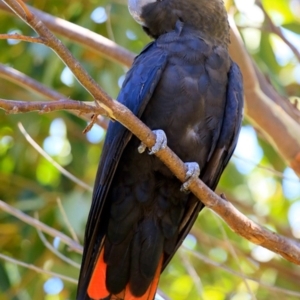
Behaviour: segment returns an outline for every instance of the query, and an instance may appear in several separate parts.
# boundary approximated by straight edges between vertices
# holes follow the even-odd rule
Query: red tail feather
[[[99,256],[89,284],[87,292],[90,298],[95,300],[99,300],[108,297],[110,294],[106,287],[106,272],[107,266],[104,260],[104,249],[102,249]],[[111,295],[111,299],[136,300],[153,300],[156,292],[159,281],[162,265],[163,257],[161,257],[155,274],[153,280],[144,295],[138,297],[133,295],[130,289],[129,284],[127,285],[125,290],[117,295]]]
[[[153,280],[145,293],[145,294],[139,297],[132,295],[129,285],[126,287],[124,300],[153,300],[156,292],[160,277],[161,269],[162,269],[163,255],[160,260],[154,276]]]
[[[105,262],[104,261],[104,247],[101,251],[99,256],[94,270],[90,280],[87,292],[90,298],[91,298],[96,300],[105,298],[109,296],[109,293],[106,287],[106,272],[107,266]]]

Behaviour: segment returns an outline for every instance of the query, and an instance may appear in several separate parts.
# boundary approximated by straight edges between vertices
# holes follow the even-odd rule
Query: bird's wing
[[[200,178],[210,189],[214,190],[216,187],[222,173],[229,161],[237,144],[238,137],[241,126],[243,114],[243,84],[242,75],[238,66],[232,61],[228,76],[228,81],[226,97],[226,102],[223,120],[220,134],[213,153],[201,173]],[[167,257],[164,262],[163,268],[165,268],[191,229],[199,213],[204,206],[194,195],[190,195],[189,204],[186,210],[183,222],[185,223],[179,234],[178,241],[171,255]]]
[[[215,189],[222,173],[230,159],[236,146],[243,116],[243,103],[244,105],[243,96],[243,82],[242,75],[239,68],[236,63],[232,62],[231,67],[228,74],[227,97],[225,109],[221,131],[216,147],[212,156],[205,168],[201,177],[204,183],[213,190]]]
[[[78,287],[78,299],[87,299],[86,292],[90,277],[101,246],[101,242],[105,233],[109,215],[109,204],[106,199],[116,169],[123,151],[132,135],[124,126],[117,122],[110,122],[107,132],[106,139],[103,148],[102,155],[95,181],[95,186],[93,194],[91,207],[86,227],[85,238],[85,244]],[[162,50],[157,47],[154,41],[147,46],[135,60],[132,67],[127,74],[118,98],[118,101],[125,105],[136,115],[140,117],[153,93],[167,62],[167,54]]]

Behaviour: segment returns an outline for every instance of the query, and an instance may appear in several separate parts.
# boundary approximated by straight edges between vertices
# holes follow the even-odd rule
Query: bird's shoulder
[[[219,69],[222,64],[226,63],[226,68],[229,69],[229,65],[230,59],[227,48],[222,44],[218,43],[218,41],[212,39],[206,35],[201,30],[197,30],[179,21],[178,21],[173,31],[161,35],[156,41],[157,48],[168,53],[169,59],[176,58],[183,59],[187,64],[192,63],[192,64],[199,63],[208,65],[215,69]]]

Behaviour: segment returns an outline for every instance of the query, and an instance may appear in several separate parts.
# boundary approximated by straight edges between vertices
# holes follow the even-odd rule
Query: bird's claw
[[[161,150],[166,148],[167,146],[167,139],[166,135],[164,131],[159,129],[160,130],[154,130],[153,132],[156,136],[156,141],[154,146],[150,149],[149,154],[150,155],[154,154]]]
[[[186,180],[182,185],[180,189],[181,192],[189,193],[189,187],[193,180],[197,179],[199,177],[200,173],[200,168],[198,163],[194,162],[187,162],[189,163],[185,163],[185,165],[187,169],[186,176]]]
[[[163,149],[165,149],[167,146],[167,140],[165,132],[162,130],[155,130],[151,131],[156,135],[156,140],[155,144],[150,150],[148,154],[151,155],[152,155]],[[142,142],[138,148],[138,152],[141,153],[142,153],[146,150],[147,146]]]

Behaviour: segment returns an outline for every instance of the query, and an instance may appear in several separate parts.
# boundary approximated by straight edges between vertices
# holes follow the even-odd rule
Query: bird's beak
[[[144,22],[143,18],[141,17],[142,13],[142,10],[144,6],[151,3],[156,2],[156,0],[128,0],[128,8],[130,13],[137,23],[138,23],[143,26],[147,25]]]

